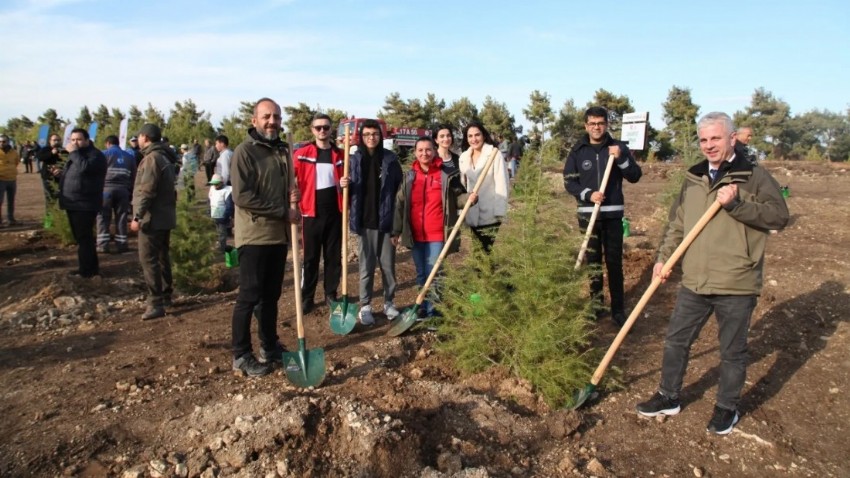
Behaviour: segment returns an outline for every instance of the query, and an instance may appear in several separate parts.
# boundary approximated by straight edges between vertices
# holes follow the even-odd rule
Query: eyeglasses
[[[329,126],[331,125],[317,125],[312,127],[317,131],[329,131],[331,127]]]
[[[607,125],[607,122],[590,122],[586,123],[587,126],[592,128],[595,127],[603,127]]]
[[[362,136],[365,138],[380,138],[380,133],[364,133]]]

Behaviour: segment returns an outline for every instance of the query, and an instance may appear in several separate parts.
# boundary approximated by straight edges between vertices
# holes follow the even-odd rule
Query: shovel
[[[332,332],[339,335],[346,335],[354,329],[357,321],[357,317],[356,306],[349,304],[347,293],[347,266],[349,207],[349,189],[347,186],[343,191],[342,240],[342,295],[341,300],[330,302],[330,327]],[[344,177],[348,177],[349,173],[350,155],[349,151],[350,147],[349,125],[345,124],[344,151]]]
[[[419,308],[424,301],[425,297],[430,286],[435,278],[452,242],[456,236],[472,204],[470,199],[468,199],[449,235],[428,277],[413,306],[405,310],[386,334],[394,337],[400,335],[412,327],[418,317],[417,313]],[[488,159],[471,192],[477,194],[493,163],[498,149],[494,147],[493,151]]]
[[[654,277],[651,283],[624,324],[595,371],[590,382],[582,389],[576,392],[573,398],[573,410],[579,409],[595,392],[596,388],[619,347],[648,301],[662,282],[661,278],[667,275],[690,245],[719,210],[722,204],[715,200],[690,231],[663,266],[660,277]]]
[[[294,222],[291,226],[295,303],[297,323],[298,350],[293,352],[284,352],[282,358],[283,366],[288,380],[296,386],[304,388],[318,386],[323,380],[325,376],[325,369],[324,350],[320,348],[307,350],[304,335],[301,287],[301,270],[298,243],[298,226]],[[292,202],[292,207],[296,208],[296,203]]]
[[[601,208],[601,202],[595,204],[587,228],[584,239],[579,252],[575,265],[574,270],[578,270],[582,262],[588,247],[589,241],[592,235],[596,219]],[[604,194],[606,189],[612,167],[615,161],[614,155],[609,155],[608,161],[604,172],[599,191]]]

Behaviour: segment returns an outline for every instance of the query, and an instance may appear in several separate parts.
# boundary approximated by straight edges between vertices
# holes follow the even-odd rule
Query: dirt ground
[[[850,276],[848,272],[850,185],[845,165],[766,162],[779,183],[790,186],[791,225],[770,238],[765,261],[765,287],[754,316],[750,336],[751,363],[742,401],[743,418],[732,434],[722,438],[705,432],[716,389],[718,357],[715,322],[711,320],[694,346],[683,393],[683,413],[665,420],[639,418],[633,405],[652,394],[657,384],[665,328],[677,287],[674,279],[657,291],[613,361],[619,386],[604,390],[598,402],[577,412],[548,409],[525,383],[498,372],[463,377],[433,348],[435,334],[424,331],[390,339],[386,319],[342,337],[330,333],[326,306],[306,316],[307,346],[325,349],[328,374],[321,388],[304,390],[291,386],[280,371],[255,380],[230,372],[230,319],[236,290],[180,297],[164,319],[141,322],[144,291],[133,238],[130,253],[101,256],[102,281],[75,281],[65,275],[76,265],[75,251],[42,234],[40,223],[43,202],[36,174],[19,175],[16,217],[25,225],[0,231],[0,476],[140,477],[145,476],[330,476],[501,477],[610,476],[671,477],[850,476],[850,389]],[[646,165],[640,183],[625,185],[632,236],[626,239],[626,286],[629,305],[634,305],[647,286],[664,214],[658,199],[672,165]],[[292,277],[289,269],[280,305],[281,337],[288,347],[295,348]],[[416,295],[410,253],[399,254],[400,291],[396,303],[410,304]],[[599,323],[599,342],[606,346],[617,332],[607,320]],[[573,226],[574,201],[564,195],[564,223]],[[357,290],[356,262],[349,267],[349,291]],[[565,268],[575,259],[564,257]]]

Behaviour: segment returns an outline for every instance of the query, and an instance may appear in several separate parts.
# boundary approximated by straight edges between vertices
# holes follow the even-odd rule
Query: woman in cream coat
[[[463,153],[459,156],[458,165],[464,185],[471,192],[489,157],[495,151],[496,157],[478,193],[478,202],[470,208],[465,221],[486,253],[490,252],[496,235],[507,210],[509,191],[509,175],[504,157],[498,150],[486,128],[480,122],[471,122],[463,129],[462,147]]]

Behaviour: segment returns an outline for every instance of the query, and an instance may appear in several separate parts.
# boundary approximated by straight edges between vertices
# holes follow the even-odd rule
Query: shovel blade
[[[411,308],[405,309],[395,321],[386,334],[393,337],[401,335],[412,327],[416,322],[418,317],[417,312],[418,312],[419,304],[414,304]]]
[[[571,410],[576,410],[582,407],[586,403],[590,400],[594,399],[597,395],[596,390],[596,386],[591,383],[587,383],[584,388],[577,390],[573,396]]]
[[[347,335],[355,328],[357,321],[356,305],[349,304],[347,296],[343,296],[341,301],[332,301],[330,305],[330,327],[332,332],[338,335]]]
[[[315,387],[321,384],[325,376],[325,367],[324,350],[320,348],[316,349],[306,349],[305,339],[298,339],[299,351],[285,352],[282,358],[283,366],[288,380],[295,385],[302,388]]]

